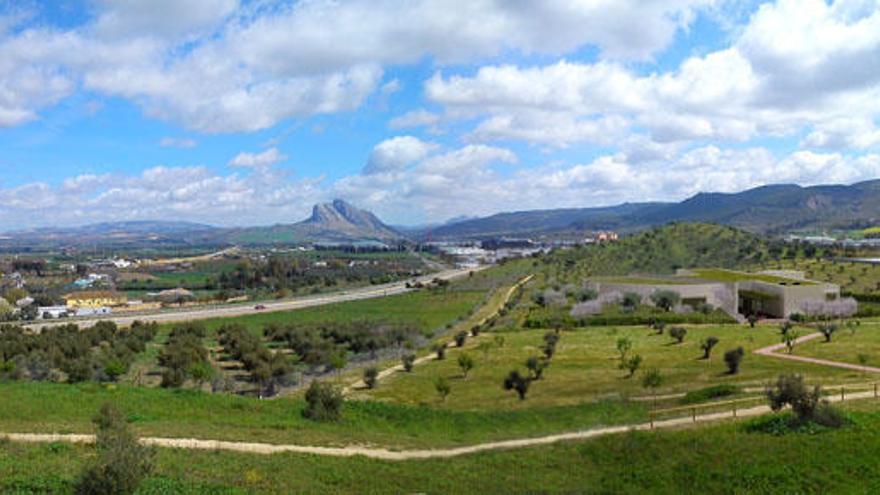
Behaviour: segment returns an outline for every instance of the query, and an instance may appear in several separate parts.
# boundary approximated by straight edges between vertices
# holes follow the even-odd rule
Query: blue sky
[[[702,0],[649,1],[601,0],[522,2],[475,0],[451,10],[447,1],[325,1],[149,0],[53,2],[0,1],[0,229],[131,219],[183,219],[221,225],[249,225],[296,221],[307,215],[311,204],[339,197],[374,211],[391,223],[414,224],[512,210],[616,204],[625,201],[678,200],[701,191],[735,191],[768,183],[848,183],[880,177],[880,4],[875,0],[746,2]]]

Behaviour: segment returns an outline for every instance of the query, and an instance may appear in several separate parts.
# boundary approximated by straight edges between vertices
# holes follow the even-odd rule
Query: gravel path
[[[548,445],[560,442],[582,440],[630,431],[641,431],[674,428],[734,418],[753,417],[771,412],[769,406],[764,405],[737,410],[735,417],[732,411],[719,412],[643,423],[590,429],[544,436],[483,443],[459,447],[436,449],[394,450],[354,445],[338,447],[239,442],[180,438],[166,438],[146,437],[141,439],[142,444],[162,447],[201,450],[218,450],[257,454],[293,453],[337,457],[363,456],[368,458],[390,461],[447,458],[484,452]],[[0,438],[18,442],[35,443],[59,442],[89,444],[94,442],[94,435],[65,434],[0,433]],[[848,394],[844,400],[868,399],[874,397],[873,391]],[[840,396],[826,397],[831,402],[843,401]]]

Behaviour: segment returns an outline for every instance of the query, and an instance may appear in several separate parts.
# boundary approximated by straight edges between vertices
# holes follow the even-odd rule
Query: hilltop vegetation
[[[595,244],[556,252],[544,258],[544,263],[547,273],[559,280],[579,280],[596,275],[626,275],[632,273],[672,274],[677,268],[694,267],[710,267],[733,268],[760,263],[765,259],[783,256],[786,247],[783,243],[767,241],[756,235],[735,228],[712,224],[688,223],[674,223],[661,227],[657,227],[635,235],[622,238],[619,242]]]

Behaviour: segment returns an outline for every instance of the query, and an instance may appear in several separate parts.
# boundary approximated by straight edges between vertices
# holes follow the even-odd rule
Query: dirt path
[[[517,289],[532,279],[534,275],[528,275],[508,289],[507,293],[491,312],[473,324],[465,322],[470,326],[480,326],[499,313],[499,312],[510,299]],[[387,368],[380,371],[377,376],[377,380],[381,380],[395,373],[405,371],[402,363]],[[363,380],[359,380],[342,389],[343,394],[348,394],[354,391],[365,388],[366,386]],[[428,354],[428,355],[415,359],[413,365],[418,365],[435,359],[435,354]],[[453,341],[445,343],[447,349],[455,345]]]
[[[880,368],[849,363],[783,353],[777,352],[786,348],[784,342],[752,351],[755,354],[775,358],[784,359],[801,362],[840,368],[871,373],[880,373]],[[823,337],[822,333],[816,332],[800,337],[795,340],[795,347],[800,344]]]
[[[771,412],[769,406],[756,406],[737,410],[735,416],[732,411],[719,412],[644,423],[607,427],[536,437],[482,443],[466,446],[438,449],[394,450],[353,445],[338,447],[239,442],[194,439],[145,437],[140,440],[143,444],[162,447],[202,450],[218,450],[258,454],[294,453],[338,457],[363,456],[369,458],[390,461],[447,458],[484,452],[548,445],[560,442],[582,440],[631,431],[640,431],[675,428],[735,418],[753,417]],[[85,444],[95,443],[94,435],[67,434],[0,433],[0,438],[18,442],[35,443],[63,442]],[[874,398],[874,391],[847,394],[845,400],[838,397],[826,397],[831,402]]]

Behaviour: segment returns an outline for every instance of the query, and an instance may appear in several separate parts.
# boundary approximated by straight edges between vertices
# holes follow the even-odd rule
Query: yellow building
[[[110,291],[81,291],[68,294],[63,297],[68,307],[76,309],[79,308],[91,308],[110,307],[124,305],[127,303],[127,297],[123,294]]]

